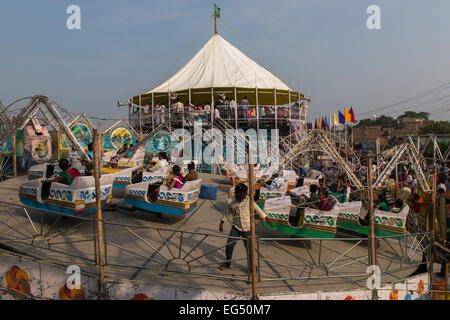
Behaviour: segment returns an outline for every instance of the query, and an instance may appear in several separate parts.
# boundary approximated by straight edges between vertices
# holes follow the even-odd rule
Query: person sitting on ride
[[[337,200],[341,203],[344,203],[346,200],[346,195],[347,187],[344,182],[344,178],[343,177],[339,177],[337,181],[337,184],[331,188],[332,192],[332,194],[336,196]]]
[[[63,171],[60,175],[55,178],[55,181],[61,183],[69,185],[71,185],[73,181],[76,177],[81,176],[81,174],[78,170],[74,168],[70,168],[70,165],[68,160],[66,159],[62,159],[58,162],[59,166]]]
[[[330,202],[328,198],[328,193],[327,189],[323,188],[320,188],[318,192],[318,195],[320,200],[319,204],[318,209],[322,211],[329,211],[330,209]]]
[[[168,189],[171,190],[172,188],[181,189],[183,186],[183,179],[181,176],[181,169],[178,165],[174,165],[172,169],[172,177],[167,183]]]
[[[414,212],[418,213],[422,210],[423,206],[423,202],[424,202],[422,198],[419,194],[415,193],[411,195],[411,201],[412,203],[411,208]]]
[[[402,199],[398,199],[395,201],[395,205],[393,209],[392,210],[393,213],[399,213],[402,209],[404,206],[404,201]]]
[[[182,179],[183,183],[187,183],[186,182],[198,180],[198,175],[196,171],[195,170],[195,164],[192,162],[188,164],[188,174]]]
[[[387,203],[386,200],[386,196],[382,193],[377,196],[375,193],[375,197],[376,196],[378,200],[376,204],[375,203],[375,208],[379,210],[389,212],[389,208]]]
[[[88,146],[88,150],[87,155],[91,161],[92,160],[94,159],[93,148],[93,143],[89,143]]]
[[[125,154],[125,152],[126,152],[128,148],[128,144],[125,143],[117,152],[116,154],[119,155]]]
[[[86,162],[85,165],[85,175],[88,176],[94,176],[94,171],[93,162]]]
[[[325,187],[324,182],[325,182],[323,178],[320,178],[318,181],[319,184],[318,187],[321,188]]]
[[[128,152],[127,152],[125,157],[131,159],[133,156],[135,152],[131,150]],[[134,145],[132,144],[131,143],[129,148],[131,149]]]
[[[317,193],[317,192],[319,189],[319,187],[317,185],[313,184],[311,184],[309,188],[310,192],[310,195],[307,201],[308,206],[315,209],[318,209],[319,197]]]

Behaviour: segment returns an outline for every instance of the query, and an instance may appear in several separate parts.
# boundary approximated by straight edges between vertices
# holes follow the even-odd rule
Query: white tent
[[[268,71],[249,58],[218,34],[212,37],[194,57],[181,69],[173,76],[165,82],[147,93],[157,92],[180,91],[188,89],[205,88],[230,87],[250,88],[288,90],[294,91],[290,87]]]
[[[230,97],[242,98],[246,95],[251,104],[256,104],[256,92],[258,92],[258,102],[270,105],[278,105],[305,99],[303,95],[292,90],[287,84],[252,60],[218,34],[215,34],[188,63],[169,79],[155,88],[151,90],[133,98],[135,104],[147,105],[152,99],[166,101],[169,93],[175,92],[181,100],[191,101],[192,95],[200,95],[204,97],[193,97],[192,100],[207,101],[207,95],[225,93]]]

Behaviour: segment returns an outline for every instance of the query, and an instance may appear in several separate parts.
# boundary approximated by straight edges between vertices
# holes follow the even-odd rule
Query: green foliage
[[[406,111],[405,113],[397,118],[398,122],[401,122],[403,118],[423,118],[427,120],[429,119],[430,114],[426,112],[422,112]]]
[[[419,135],[432,134],[450,134],[450,121],[434,121],[419,129],[418,133]]]
[[[373,126],[392,127],[397,128],[399,127],[399,123],[393,118],[389,116],[381,115],[383,116],[378,117],[375,119],[364,119],[360,120],[358,124],[355,126],[358,128],[364,128],[369,126]]]

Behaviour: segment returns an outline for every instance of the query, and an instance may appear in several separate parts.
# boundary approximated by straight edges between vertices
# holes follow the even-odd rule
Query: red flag
[[[322,129],[325,129],[326,131],[326,121],[325,123],[323,116],[322,119]]]
[[[351,117],[351,121],[352,123],[356,123],[354,112],[351,106],[350,111]]]

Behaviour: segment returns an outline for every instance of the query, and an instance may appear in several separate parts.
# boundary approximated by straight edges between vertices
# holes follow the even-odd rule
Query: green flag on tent
[[[218,18],[220,18],[220,9],[215,3],[214,5],[214,15]]]

